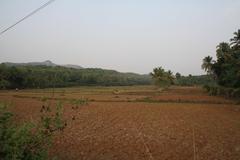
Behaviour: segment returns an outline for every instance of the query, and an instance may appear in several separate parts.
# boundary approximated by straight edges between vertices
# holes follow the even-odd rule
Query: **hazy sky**
[[[111,69],[126,72],[149,73],[154,67],[161,66],[167,69],[184,74],[202,74],[201,65],[202,59],[208,55],[215,56],[215,48],[218,43],[223,41],[227,41],[232,37],[232,33],[240,29],[240,0],[131,0],[57,0],[33,16],[21,23],[11,30],[0,36],[0,62],[10,61],[13,62],[22,62],[50,60],[58,64],[76,64],[86,67],[93,67]],[[0,31],[12,24],[33,10],[45,3],[48,0],[0,0]]]

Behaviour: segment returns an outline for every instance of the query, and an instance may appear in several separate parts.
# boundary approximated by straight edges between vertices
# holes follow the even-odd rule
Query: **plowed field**
[[[165,90],[157,89],[152,86],[136,86],[132,87],[86,87],[59,89],[55,89],[53,94],[51,89],[39,90],[0,91],[0,100],[13,102],[13,110],[20,121],[31,120],[35,120],[39,118],[40,110],[42,104],[41,97],[48,97],[50,101],[54,102],[60,100],[64,102],[64,116],[68,123],[67,128],[61,133],[54,136],[54,143],[51,150],[51,155],[57,155],[58,159],[69,160],[81,159],[88,160],[193,160],[240,160],[240,106],[233,101],[219,97],[208,96],[201,88],[195,87],[175,87]],[[85,98],[89,99],[89,104],[80,107],[76,110],[72,109],[71,100]]]

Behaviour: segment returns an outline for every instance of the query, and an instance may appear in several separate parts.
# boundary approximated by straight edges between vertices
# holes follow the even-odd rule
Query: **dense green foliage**
[[[240,96],[240,88],[229,88],[217,85],[204,85],[203,87],[205,88],[210,95],[220,95],[224,96],[228,98],[239,98]]]
[[[161,67],[157,67],[159,68],[155,68],[152,70],[154,71],[149,74],[151,75],[153,80],[154,80],[155,85],[162,87],[167,87],[173,84],[174,84],[174,77],[171,71],[169,70],[170,71],[166,71]]]
[[[214,78],[219,86],[219,89],[216,89],[216,86],[212,86],[205,87],[211,92],[217,94],[223,94],[224,90],[227,92],[233,91],[230,93],[226,93],[229,95],[235,95],[240,91],[238,91],[240,87],[240,30],[237,30],[239,31],[234,33],[234,38],[230,39],[230,43],[223,42],[221,43],[217,46],[216,55],[217,59],[213,61],[212,57],[208,56],[203,59],[202,69],[203,68],[210,75]]]
[[[53,133],[63,130],[66,125],[62,118],[62,106],[60,102],[57,106],[56,113],[51,115],[51,111],[48,105],[43,105],[41,110],[42,114],[40,123],[27,122],[20,124],[15,120],[12,112],[8,111],[5,104],[1,103],[0,106],[0,155],[0,159],[9,160],[42,160],[49,159],[48,155],[48,151],[51,144],[51,140]]]
[[[206,75],[194,76],[190,75],[186,76],[182,76],[181,74],[177,72],[174,76],[170,70],[168,71],[166,71],[161,67],[157,68],[154,68],[152,73],[150,73],[154,82],[157,86],[163,87],[167,87],[171,85],[187,86],[202,85],[214,85],[215,83],[214,79],[210,75]]]
[[[176,78],[174,82],[176,85],[185,86],[203,85],[211,85],[215,84],[214,80],[211,76],[207,75],[193,76],[192,75],[186,76],[182,76],[176,75]]]
[[[4,64],[0,64],[0,89],[17,88],[36,88],[59,87],[73,86],[84,85],[101,85],[105,86],[130,85],[139,85],[150,84],[151,78],[147,75],[142,75],[131,73],[122,73],[115,71],[111,70],[95,69],[77,69],[69,68],[58,66],[50,67],[52,66],[8,66]]]

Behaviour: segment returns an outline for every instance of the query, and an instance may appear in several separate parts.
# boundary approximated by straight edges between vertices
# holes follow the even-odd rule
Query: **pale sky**
[[[174,72],[179,72],[186,75],[191,74],[195,75],[204,73],[201,69],[202,59],[208,55],[215,56],[216,45],[220,42],[227,41],[232,37],[232,33],[240,29],[240,0],[131,0],[56,0],[56,1],[28,19],[19,24],[12,29],[0,36],[0,62],[26,62],[50,60],[55,63],[60,64],[73,64],[80,65],[84,67],[93,67],[117,70],[123,72],[150,73],[154,67],[161,66]],[[0,0],[0,32],[46,2],[48,0]]]

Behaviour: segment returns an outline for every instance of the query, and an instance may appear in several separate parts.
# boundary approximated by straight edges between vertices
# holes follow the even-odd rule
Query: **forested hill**
[[[53,65],[25,65],[27,64],[19,65],[13,64],[7,63],[9,64],[0,64],[0,89],[19,88],[36,88],[59,87],[77,86],[84,85],[116,86],[118,85],[122,86],[127,85],[143,85],[151,83],[151,79],[149,75],[143,75],[132,73],[123,73],[112,70],[99,69],[95,68],[87,68],[77,69],[73,67],[57,66]]]
[[[36,62],[20,63],[5,62],[2,64],[5,64],[7,66],[53,66],[51,67],[58,66],[62,66],[68,68],[82,69],[84,67],[82,67],[78,65],[74,65],[70,64],[62,65],[56,64],[50,61],[51,60],[45,60],[47,61],[40,62]]]

